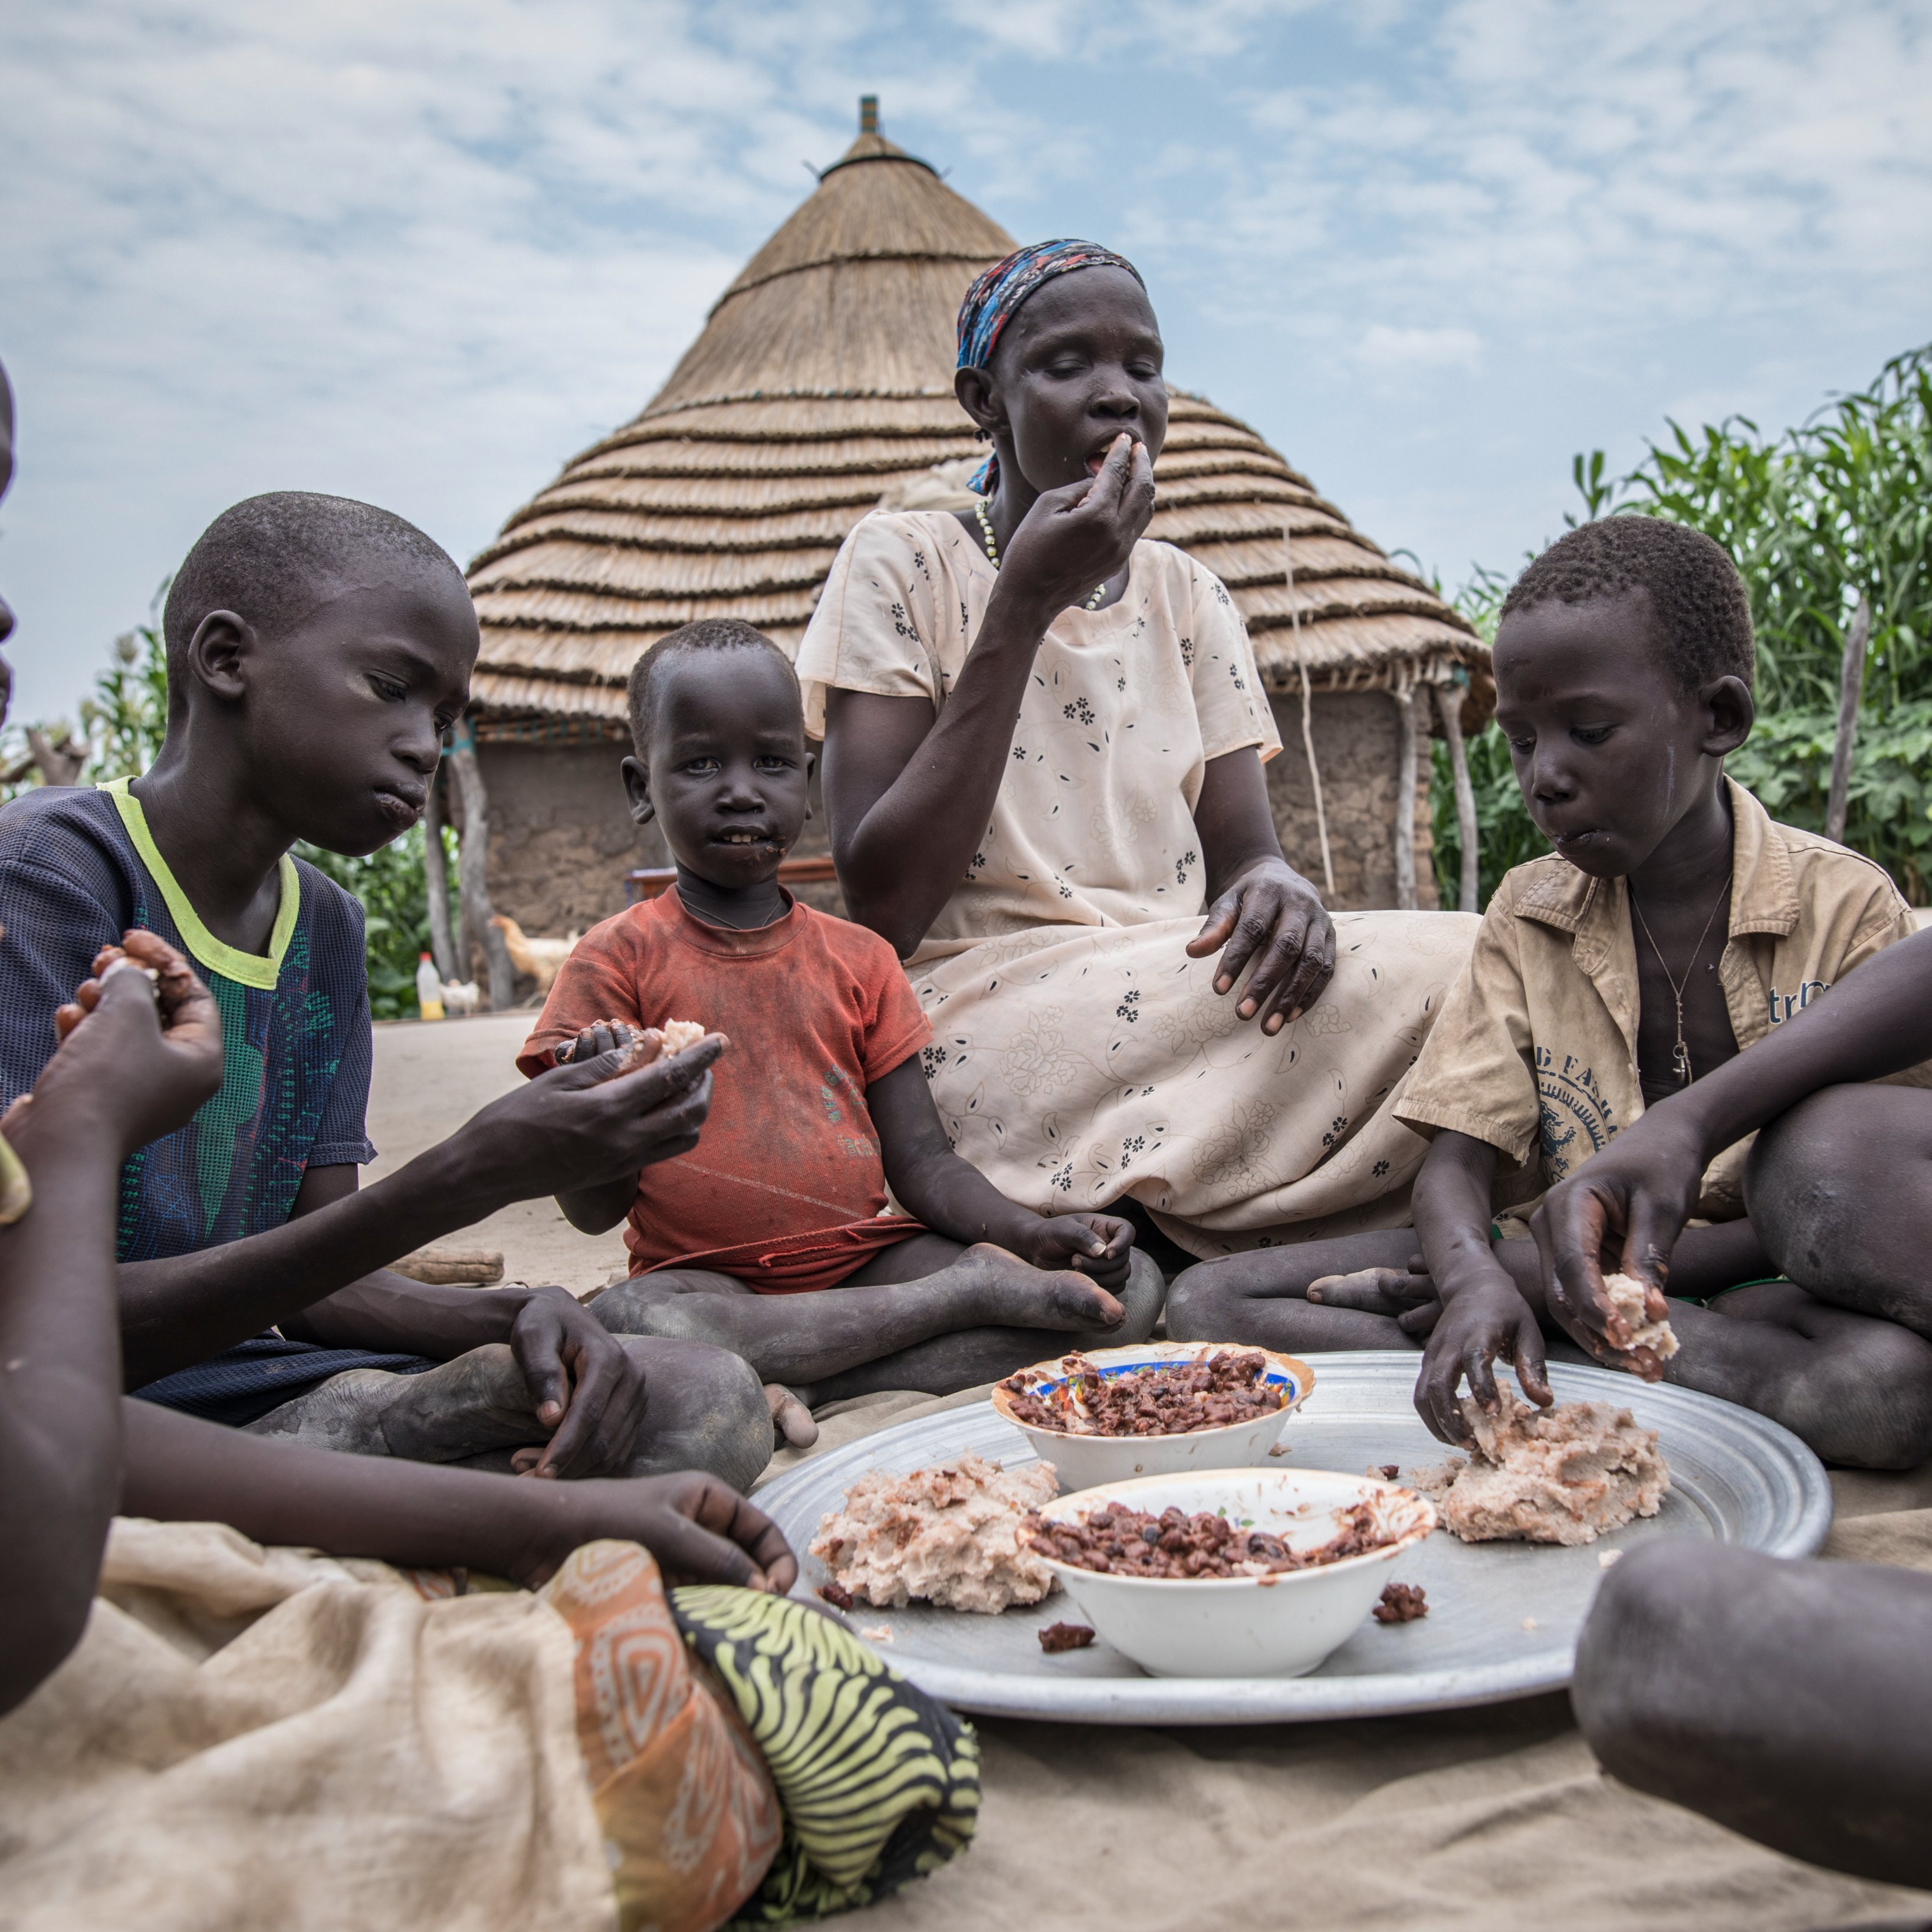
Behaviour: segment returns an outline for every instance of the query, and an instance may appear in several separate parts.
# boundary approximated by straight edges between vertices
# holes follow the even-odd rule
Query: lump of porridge
[[[1653,1352],[1660,1361],[1676,1355],[1680,1346],[1668,1319],[1652,1322],[1646,1316],[1646,1286],[1642,1281],[1619,1272],[1605,1276],[1604,1286],[1613,1306],[1626,1318],[1631,1332],[1631,1351],[1646,1347]]]
[[[1058,1493],[1053,1466],[1041,1462],[1011,1472],[969,1452],[946,1465],[898,1477],[879,1471],[863,1476],[846,1491],[842,1509],[826,1514],[809,1552],[824,1562],[838,1586],[857,1599],[882,1607],[901,1607],[916,1598],[955,1610],[989,1614],[1038,1601],[1056,1586],[1051,1573],[1022,1539],[1027,1515]]]
[[[1435,1499],[1443,1526],[1462,1540],[1517,1540],[1568,1545],[1586,1544],[1640,1516],[1654,1516],[1670,1487],[1670,1474],[1654,1431],[1637,1426],[1630,1412],[1603,1402],[1570,1402],[1541,1411],[1522,1402],[1504,1388],[1499,1412],[1492,1416],[1467,1396],[1461,1406],[1477,1440],[1472,1458],[1453,1457],[1437,1468],[1408,1472],[1408,1481]]]
[[[664,1057],[674,1056],[694,1046],[705,1037],[706,1030],[703,1024],[689,1021],[667,1018],[655,1030],[662,1039],[662,1053]]]

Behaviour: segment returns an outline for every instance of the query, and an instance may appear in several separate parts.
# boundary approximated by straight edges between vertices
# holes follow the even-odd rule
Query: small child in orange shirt
[[[890,946],[870,931],[794,902],[776,875],[806,818],[811,768],[796,679],[784,655],[756,629],[734,620],[704,620],[674,632],[638,662],[628,688],[634,754],[622,762],[634,818],[659,822],[677,866],[676,887],[594,928],[561,970],[518,1064],[528,1075],[673,1018],[698,1021],[729,1039],[700,1142],[629,1180],[558,1197],[572,1224],[595,1234],[627,1217],[632,1277],[589,1304],[612,1332],[704,1339],[739,1352],[760,1376],[817,1403],[887,1387],[948,1394],[1070,1347],[1136,1342],[1150,1333],[1162,1298],[1160,1269],[1134,1248],[1131,1222],[1096,1213],[1045,1217],[1009,1200],[951,1148],[931,1097],[920,1057],[932,1030]]]

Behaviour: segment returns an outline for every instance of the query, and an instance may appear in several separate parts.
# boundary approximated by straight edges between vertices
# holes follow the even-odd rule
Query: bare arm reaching
[[[833,850],[852,916],[885,938],[903,958],[912,953],[963,876],[993,812],[1026,684],[1039,645],[1053,618],[1124,567],[1153,513],[1152,467],[1144,446],[1121,434],[1097,476],[1040,495],[1012,537],[982,626],[954,688],[937,718],[925,700],[836,691],[830,694],[824,771]]]
[[[64,1039],[26,1100],[9,1111],[6,1130],[32,1180],[34,1198],[25,1216],[0,1234],[0,1532],[9,1559],[0,1569],[0,1712],[14,1707],[50,1672],[80,1640],[122,1480],[122,1449],[114,1235],[120,1163],[134,1148],[184,1120],[220,1084],[221,1033],[212,999],[176,955],[172,962],[157,992],[140,970],[124,966],[95,988],[84,1025],[79,1008],[63,1012]]]
[[[796,1577],[796,1563],[777,1526],[722,1481],[704,1474],[556,1484],[384,1458],[364,1458],[234,1432],[139,1401],[124,1403],[128,1471],[122,1510],[161,1520],[224,1521],[259,1542],[292,1544],[423,1567],[468,1567],[534,1587],[548,1578],[574,1548],[604,1537],[638,1541],[653,1552],[670,1582],[723,1582],[784,1594]]]
[[[484,1108],[454,1135],[385,1179],[248,1239],[170,1259],[132,1264],[122,1269],[123,1331],[130,1387],[141,1384],[293,1317],[416,1246],[482,1218],[506,1203],[623,1174],[694,1148],[710,1100],[709,1068],[722,1042],[712,1040],[634,1072],[622,1072],[617,1054],[551,1071]],[[422,1312],[422,1323],[394,1320],[384,1338],[445,1355],[508,1336],[521,1298],[417,1294],[413,1284],[392,1293]]]
[[[1824,1087],[1880,1079],[1932,1058],[1932,1005],[1925,997],[1932,978],[1932,932],[1890,946],[1756,1046],[1642,1114],[1571,1178],[1553,1189],[1532,1217],[1552,1316],[1593,1353],[1628,1346],[1629,1324],[1611,1306],[1602,1286],[1604,1252],[1616,1246],[1623,1270],[1661,1288],[1684,1223],[1695,1211],[1703,1172],[1713,1156]],[[1660,1291],[1651,1296],[1652,1319],[1665,1312]]]
[[[1089,1274],[1111,1292],[1126,1282],[1133,1241],[1133,1226],[1121,1218],[1096,1214],[1043,1216],[1010,1200],[950,1145],[916,1054],[869,1086],[866,1097],[879,1134],[886,1174],[895,1198],[928,1228],[956,1241],[993,1243],[1041,1269],[1072,1268]]]

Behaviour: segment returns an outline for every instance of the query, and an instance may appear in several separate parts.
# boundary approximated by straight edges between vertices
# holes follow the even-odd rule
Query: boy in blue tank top
[[[694,1465],[748,1483],[772,1447],[771,1408],[748,1370],[723,1351],[612,1337],[560,1288],[477,1292],[424,1286],[386,1271],[388,1261],[506,1204],[580,1183],[588,1166],[618,1174],[691,1147],[708,1104],[713,1043],[619,1079],[614,1058],[489,1107],[449,1141],[359,1194],[371,1049],[360,905],[290,850],[298,840],[360,856],[408,830],[423,810],[446,731],[464,708],[478,636],[466,584],[447,554],[400,518],[345,499],[290,492],[249,500],[215,520],[173,579],[164,618],[170,691],[166,739],[149,772],[103,788],[42,788],[0,810],[0,1102],[28,1091],[56,1047],[51,1017],[105,945],[145,927],[188,956],[215,997],[224,1036],[223,1085],[186,1126],[137,1150],[122,1169],[117,1232],[127,1385],[153,1401],[227,1424],[359,1451],[444,1462],[483,1454],[572,1477]]]

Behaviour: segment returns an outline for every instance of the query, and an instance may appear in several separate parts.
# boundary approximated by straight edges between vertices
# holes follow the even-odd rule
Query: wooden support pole
[[[482,949],[487,964],[489,1001],[493,1010],[506,1011],[514,1006],[514,972],[502,932],[490,923],[493,911],[488,894],[488,798],[477,758],[473,728],[466,718],[456,726],[448,761],[458,787],[462,806],[462,826],[458,858],[459,896],[462,921],[466,933]]]
[[[1479,850],[1475,804],[1460,720],[1463,693],[1462,686],[1438,683],[1433,688],[1450,760],[1459,840],[1460,867],[1459,906],[1462,911],[1474,913],[1479,910]]]
[[[1401,688],[1390,693],[1397,710],[1399,742],[1394,850],[1396,908],[1414,910],[1417,904],[1415,866],[1414,820],[1418,770],[1418,719],[1414,698],[1410,688]]]
[[[1870,603],[1862,592],[1846,634],[1841,666],[1841,688],[1825,828],[1826,838],[1843,843],[1848,809],[1848,792],[1857,718],[1872,620]]]
[[[1285,577],[1299,676],[1303,742],[1310,778],[1325,892],[1332,898],[1335,886],[1322,785],[1316,751],[1312,724],[1312,689],[1294,596],[1291,526],[1283,524]]]
[[[449,882],[443,834],[444,819],[441,767],[432,778],[423,820],[426,898],[433,958],[440,978],[447,983],[464,979],[452,926],[449,905]]]

